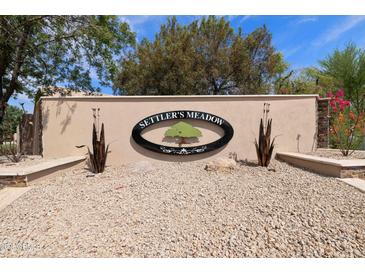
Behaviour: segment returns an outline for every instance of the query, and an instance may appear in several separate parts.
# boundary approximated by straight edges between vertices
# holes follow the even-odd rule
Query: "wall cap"
[[[313,94],[291,95],[271,95],[261,94],[259,95],[169,95],[163,96],[159,95],[153,96],[129,96],[125,95],[121,96],[106,95],[100,96],[57,96],[59,97],[51,96],[42,96],[40,100],[70,100],[77,99],[77,100],[81,99],[92,100],[111,100],[109,99],[121,100],[125,99],[127,100],[134,99],[138,100],[143,99],[203,99],[243,99],[256,98],[281,99],[288,98],[292,99],[299,98],[313,98],[320,99],[318,94]]]

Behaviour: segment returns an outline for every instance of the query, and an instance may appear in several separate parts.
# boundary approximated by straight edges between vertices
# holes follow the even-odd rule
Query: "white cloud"
[[[289,57],[296,53],[300,50],[301,50],[303,46],[301,45],[291,48],[282,50],[282,52],[285,58]]]
[[[253,16],[247,15],[246,15],[242,17],[239,22],[242,23],[247,20],[251,18]]]
[[[301,24],[311,22],[315,22],[319,19],[316,17],[311,16],[313,17],[304,16],[306,17],[303,17],[296,22],[296,24]]]
[[[123,22],[127,22],[130,27],[130,29],[134,32],[138,34],[136,39],[138,43],[139,41],[138,35],[141,36],[146,36],[146,32],[145,27],[146,24],[151,25],[157,24],[159,25],[165,20],[165,16],[157,16],[153,15],[149,16],[145,15],[137,15],[135,16],[119,16],[119,19]]]
[[[350,16],[346,18],[346,20],[339,24],[333,27],[324,34],[323,34],[316,40],[312,43],[314,46],[318,46],[319,47],[336,40],[343,34],[352,29],[365,20],[365,16]]]
[[[124,22],[128,23],[132,30],[132,31],[136,31],[137,30],[139,25],[143,24],[149,21],[151,21],[159,17],[160,16],[151,16],[143,15],[140,15],[136,16],[119,16],[120,20],[123,22]]]
[[[232,21],[238,19],[239,19],[238,22],[241,23],[249,19],[251,19],[249,18],[253,16],[247,15],[227,15],[229,16],[224,16],[226,17],[228,21]]]

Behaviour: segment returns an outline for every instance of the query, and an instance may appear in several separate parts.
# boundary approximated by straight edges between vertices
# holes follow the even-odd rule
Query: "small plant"
[[[13,142],[9,142],[2,144],[0,144],[0,156],[4,156],[11,162],[15,163],[19,162],[24,158],[24,154],[18,152],[17,147],[17,145],[12,141]]]
[[[345,94],[343,90],[339,90],[334,94],[328,91],[327,95],[330,99],[331,115],[330,134],[330,138],[331,142],[334,146],[340,150],[343,156],[348,156],[352,154],[355,150],[360,148],[363,140],[364,128],[364,113],[357,113],[351,105],[350,101],[344,100]]]
[[[259,138],[257,143],[257,139],[255,139],[255,144],[259,166],[267,167],[270,163],[271,158],[274,147],[274,143],[275,137],[271,142],[271,133],[272,119],[268,119],[268,115],[270,104],[266,103],[264,103],[263,114],[263,118],[260,119],[259,134]]]
[[[105,143],[104,122],[101,126],[100,136],[98,136],[99,122],[99,117],[100,117],[99,113],[100,109],[93,109],[93,118],[94,118],[92,134],[92,152],[87,146],[89,156],[88,161],[91,172],[96,173],[100,173],[104,172],[107,158],[107,154],[109,153],[109,143],[106,147]],[[81,148],[86,145],[80,145],[82,146],[77,146],[77,148]]]

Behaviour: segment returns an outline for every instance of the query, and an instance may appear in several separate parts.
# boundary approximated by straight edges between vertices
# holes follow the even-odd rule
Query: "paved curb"
[[[27,186],[29,181],[35,181],[40,179],[44,179],[48,176],[51,176],[57,174],[57,172],[65,170],[76,166],[80,164],[85,160],[85,156],[73,156],[69,157],[48,160],[42,163],[26,167],[12,167],[0,168],[0,182],[2,181],[4,185],[13,186]]]
[[[357,178],[337,178],[338,180],[343,182],[356,188],[362,192],[365,193],[365,180],[364,180]]]
[[[346,178],[365,178],[365,159],[345,159],[341,160],[323,157],[304,154],[305,153],[281,152],[276,152],[276,158],[298,167],[307,169],[320,174],[333,177]]]

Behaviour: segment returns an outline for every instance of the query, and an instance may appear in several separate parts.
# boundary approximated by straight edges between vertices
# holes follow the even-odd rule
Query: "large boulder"
[[[237,164],[235,160],[230,158],[224,157],[220,157],[215,159],[214,159],[206,164],[205,169],[205,170],[210,171],[221,171],[225,172],[227,171],[231,171],[236,168]]]

